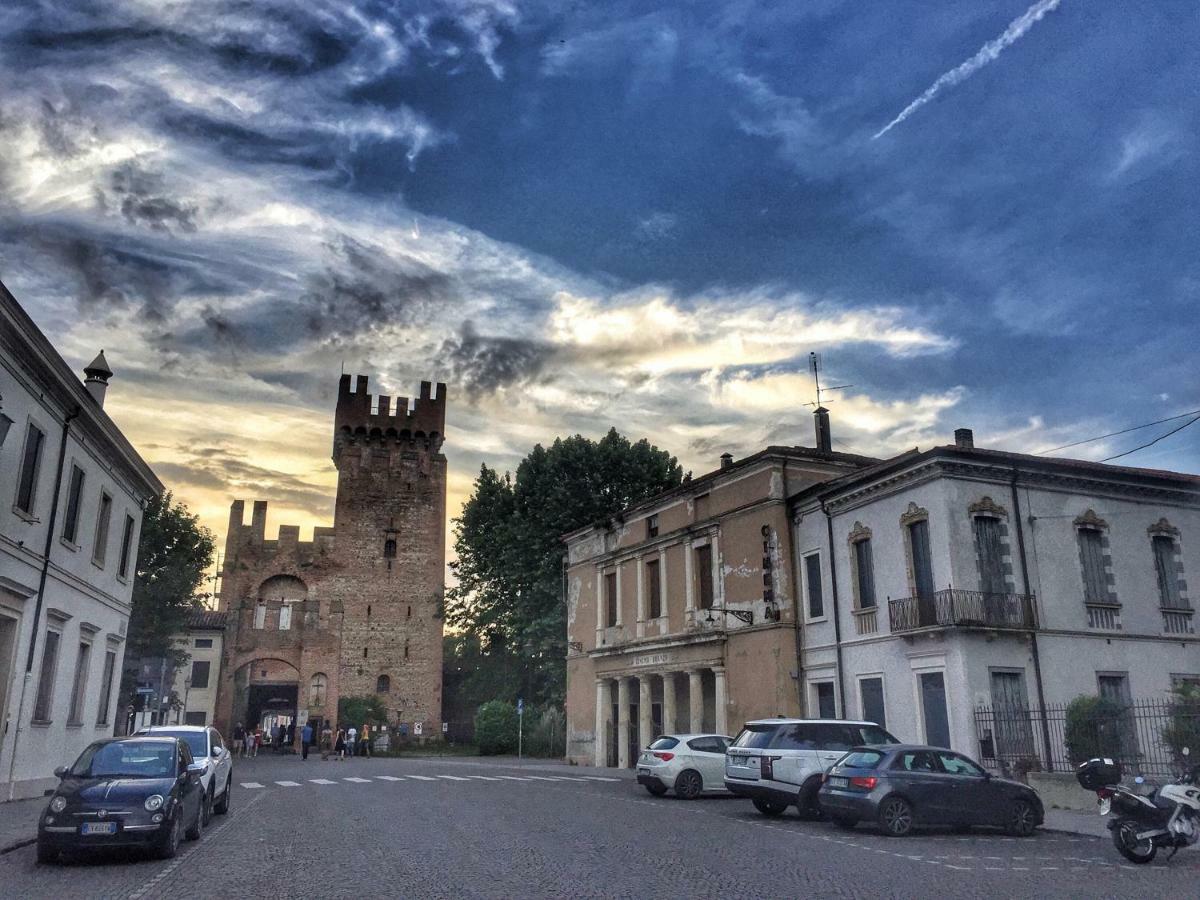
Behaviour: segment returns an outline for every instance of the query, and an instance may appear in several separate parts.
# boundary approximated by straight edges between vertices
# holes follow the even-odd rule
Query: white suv
[[[197,764],[203,764],[205,768],[201,776],[201,782],[204,792],[201,813],[202,825],[207,826],[213,813],[224,814],[229,811],[232,785],[232,757],[219,732],[211,726],[172,725],[143,728],[136,734],[175,737],[187,743]]]
[[[824,772],[841,758],[847,750],[855,746],[899,743],[896,738],[879,726],[871,722],[816,719],[772,718],[748,722],[728,750],[725,759],[725,786],[733,795],[750,798],[763,815],[778,816],[794,803],[802,815],[819,816],[817,795]]]

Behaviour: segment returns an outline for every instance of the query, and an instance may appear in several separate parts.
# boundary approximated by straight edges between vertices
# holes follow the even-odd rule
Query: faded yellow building
[[[817,448],[773,446],[736,462],[726,453],[718,469],[629,508],[605,526],[591,526],[563,536],[567,549],[565,581],[568,615],[567,694],[568,758],[575,763],[629,767],[642,744],[663,732],[728,732],[751,717],[802,712],[797,664],[800,635],[786,498],[807,486],[852,472],[877,460],[830,450],[827,411],[817,410]]]

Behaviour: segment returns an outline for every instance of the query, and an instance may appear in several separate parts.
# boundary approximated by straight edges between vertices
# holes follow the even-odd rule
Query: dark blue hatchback
[[[982,826],[999,827],[1016,836],[1030,836],[1043,821],[1044,811],[1038,794],[1026,785],[995,777],[969,758],[947,749],[921,745],[856,746],[844,755],[826,774],[818,795],[821,809],[837,826],[852,828],[862,821],[877,823],[888,836],[905,836],[917,825]]]

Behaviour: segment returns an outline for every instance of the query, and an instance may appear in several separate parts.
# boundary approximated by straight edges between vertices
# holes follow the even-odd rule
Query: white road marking
[[[527,781],[528,779],[524,777],[520,777],[508,775],[499,775],[498,778],[506,780],[521,781]]]
[[[328,785],[336,784],[337,782],[331,780],[325,779],[309,779],[310,782],[315,784]]]
[[[257,789],[265,787],[263,784],[255,782],[247,782],[245,783],[241,783],[241,787],[251,789]]]
[[[434,781],[438,779],[429,776],[417,775],[409,775],[408,778],[425,781]]]
[[[356,783],[370,783],[370,779],[361,778],[352,776],[350,777],[345,777],[341,780]]]
[[[382,780],[395,782],[405,780],[401,777],[386,775],[379,775],[374,777],[380,780]]]
[[[300,786],[300,783],[298,782],[286,780],[280,780],[275,782],[278,785],[287,787]]]
[[[500,778],[487,776],[477,775],[471,775],[466,777],[471,779],[480,780],[496,781]]]
[[[603,782],[619,782],[621,779],[609,777],[593,776],[583,776],[587,780]]]
[[[527,776],[527,778],[536,780],[545,781],[554,781],[557,779],[550,777],[531,775]]]
[[[465,781],[469,779],[463,777],[450,775],[438,775],[437,778],[441,779],[457,781]]]

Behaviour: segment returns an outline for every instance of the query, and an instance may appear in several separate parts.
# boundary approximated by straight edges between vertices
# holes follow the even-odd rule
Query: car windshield
[[[162,778],[174,776],[177,752],[175,743],[158,740],[126,740],[92,745],[84,751],[70,770],[71,775],[79,777],[131,777]]]
[[[873,745],[897,744],[901,742],[884,729],[874,724],[850,725],[850,731],[855,737],[855,743]]]
[[[680,742],[672,737],[660,737],[651,744],[649,750],[668,750],[675,747]]]
[[[750,724],[745,727],[732,744],[733,747],[752,748],[764,748],[768,746],[778,726],[771,724]]]
[[[863,769],[875,769],[883,756],[881,752],[870,750],[856,750],[848,753],[836,764],[840,767]]]
[[[208,754],[206,733],[202,731],[163,731],[153,731],[153,735],[178,738],[187,743],[195,760],[200,761],[204,760]]]

